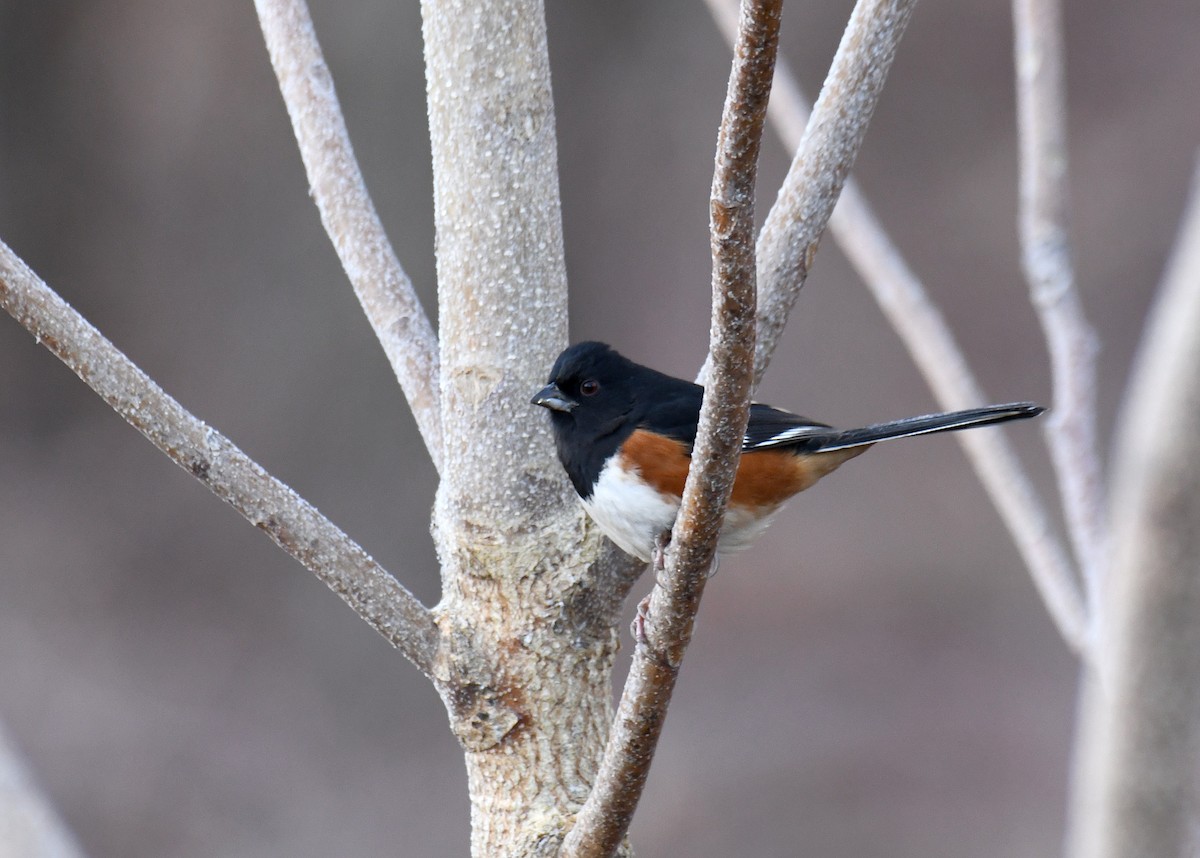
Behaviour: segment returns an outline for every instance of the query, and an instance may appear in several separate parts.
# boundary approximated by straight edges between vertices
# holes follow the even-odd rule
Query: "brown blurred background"
[[[0,318],[0,717],[91,856],[466,855],[469,834],[465,774],[440,703],[425,681],[311,576],[149,446],[11,320]],[[50,1],[0,4],[0,237],[175,396],[320,507],[429,603],[439,596],[428,522],[435,481],[410,416],[318,222],[249,2]],[[727,561],[713,583],[633,836],[640,856],[798,855],[1029,858],[1056,854],[1062,838],[1076,667],[1048,621],[1014,549],[953,441],[939,437],[881,447],[797,501],[752,552]],[[707,193],[729,56],[701,2],[551,2],[549,11],[574,338],[604,338],[646,363],[689,376],[703,359],[708,309]],[[1046,356],[1017,265],[1010,13],[1005,3],[929,0],[919,6],[856,172],[894,237],[945,308],[992,398],[1047,400]],[[1191,0],[1150,4],[1067,3],[1076,261],[1087,311],[1102,337],[1100,406],[1105,448],[1143,317],[1173,236],[1199,140],[1200,8]],[[431,190],[417,3],[314,1],[313,13],[372,192],[406,268],[434,312]],[[925,412],[936,405],[862,286],[828,239],[761,398],[846,425]],[[815,93],[852,4],[788,3],[783,52]],[[1053,493],[1037,426],[1020,424],[1011,433],[1046,496]],[[763,150],[761,210],[771,203],[787,159],[773,136]]]

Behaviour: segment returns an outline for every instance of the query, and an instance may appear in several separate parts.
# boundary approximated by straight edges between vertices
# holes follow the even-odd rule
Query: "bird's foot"
[[[639,603],[637,607],[635,617],[631,623],[630,631],[634,639],[637,650],[643,654],[648,652],[649,644],[645,626],[649,610],[651,595],[647,595]]]
[[[666,586],[661,576],[666,566],[666,553],[671,540],[671,530],[664,530],[656,536],[653,550],[651,563],[655,576],[656,584],[660,586]]]

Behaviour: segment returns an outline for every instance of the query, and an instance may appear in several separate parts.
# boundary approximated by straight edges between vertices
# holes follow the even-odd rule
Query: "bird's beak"
[[[538,405],[554,411],[568,413],[578,406],[578,402],[568,397],[555,383],[551,383],[538,392],[532,400],[532,404]]]

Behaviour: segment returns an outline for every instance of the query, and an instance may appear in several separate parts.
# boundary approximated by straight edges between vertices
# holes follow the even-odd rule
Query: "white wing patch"
[[[768,438],[752,442],[749,435],[745,435],[743,439],[743,451],[776,446],[822,431],[829,431],[828,427],[805,424],[788,428]]]

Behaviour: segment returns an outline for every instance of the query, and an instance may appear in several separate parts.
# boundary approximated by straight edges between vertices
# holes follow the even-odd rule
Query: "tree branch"
[[[430,612],[344,533],[286,485],[271,476],[222,435],[189,413],[33,273],[7,246],[0,241],[0,305],[161,451],[209,488],[317,576],[423,672],[429,673],[437,644],[437,630]]]
[[[744,3],[719,137],[710,206],[710,226],[713,261],[713,309],[710,336],[711,379],[705,391],[695,448],[661,586],[653,588],[644,624],[645,640],[639,643],[594,786],[562,848],[563,858],[608,858],[621,844],[643,790],[711,565],[738,463],[748,418],[754,366],[755,308],[754,200],[757,162],[777,47],[782,0],[748,0]]]
[[[833,236],[866,285],[919,368],[941,406],[950,411],[985,404],[986,398],[948,324],[881,224],[857,181],[850,175],[828,222]],[[1085,648],[1086,622],[1083,599],[1076,584],[1071,561],[1056,532],[1043,503],[1002,429],[988,432],[968,432],[955,435],[1010,532],[1049,613],[1064,640],[1078,653]],[[809,117],[809,107],[794,76],[781,58],[776,64],[775,79],[768,115],[789,152],[799,149]],[[732,0],[706,0],[718,24],[730,40],[736,34],[736,2]]]
[[[1018,129],[1020,144],[1020,229],[1023,263],[1032,301],[1042,326],[1050,354],[1054,392],[1052,409],[1043,427],[1062,496],[1067,527],[1086,588],[1093,626],[1102,618],[1095,611],[1107,557],[1106,497],[1096,439],[1095,402],[1097,338],[1084,317],[1074,280],[1067,225],[1068,216],[1066,114],[1061,15],[1058,0],[1013,0]]]
[[[449,439],[436,513],[439,540],[447,551],[458,533],[473,541],[483,527],[507,538],[520,529],[533,534],[555,512],[579,509],[555,457],[546,422],[533,416],[529,398],[567,342],[567,288],[557,175],[557,150],[543,15],[540,2],[477,3],[472,0],[424,0],[422,7],[433,162],[444,427]]]
[[[856,4],[785,181],[759,235],[757,249],[760,294],[755,372],[756,383],[761,379],[786,324],[790,312],[805,281],[820,240],[859,149],[916,0],[861,0]]]
[[[383,228],[359,170],[330,73],[322,55],[305,0],[255,0],[256,10],[323,225],[333,244],[356,294],[406,396],[435,467],[441,469],[442,445],[437,338]]]
[[[436,682],[465,755],[472,809],[472,855],[538,855],[560,838],[589,783],[611,718],[611,668],[617,644],[615,628],[601,620],[614,606],[610,594],[596,591],[619,571],[599,563],[601,533],[583,512],[557,458],[548,422],[530,400],[568,340],[568,299],[558,182],[557,143],[543,0],[421,0],[436,228],[444,462],[434,510],[434,535],[442,570],[443,598],[435,610],[447,642],[439,659]]]
[[[32,778],[18,751],[10,740],[5,729],[0,724],[0,854],[25,858],[81,858],[84,854],[72,834]]]
[[[1122,414],[1115,459],[1113,563],[1104,594],[1108,619],[1099,672],[1091,672],[1083,713],[1080,771],[1074,784],[1071,854],[1077,858],[1124,858],[1128,856],[1176,856],[1194,853],[1194,838],[1189,824],[1196,805],[1195,759],[1200,747],[1200,675],[1195,654],[1200,651],[1200,528],[1200,424],[1200,337],[1200,164],[1176,248],[1143,336]]]

